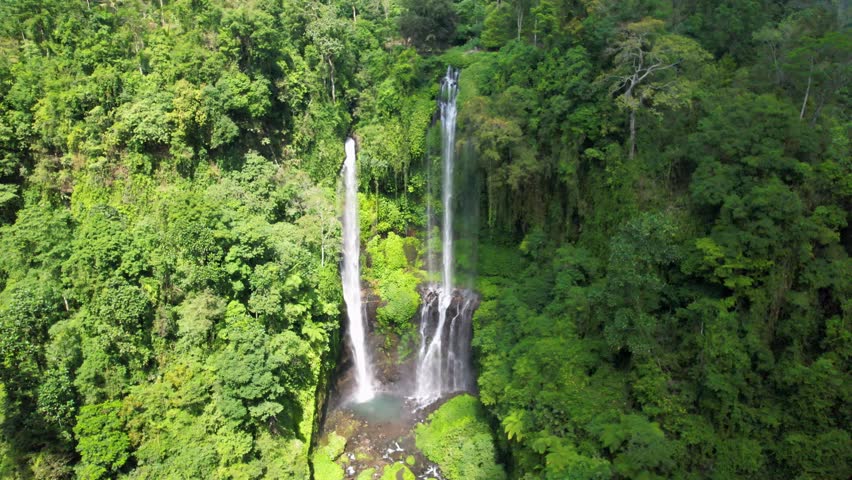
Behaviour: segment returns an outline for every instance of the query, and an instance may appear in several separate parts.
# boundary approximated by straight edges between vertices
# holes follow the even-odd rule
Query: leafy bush
[[[117,470],[125,464],[129,457],[128,450],[131,442],[123,429],[123,423],[118,414],[121,405],[120,401],[101,404],[84,406],[80,411],[74,431],[78,442],[77,449],[81,456],[81,461],[78,467],[78,477],[85,479],[95,479],[102,478]]]
[[[386,238],[375,237],[368,242],[367,249],[373,266],[365,272],[372,281],[376,293],[381,297],[383,304],[377,309],[377,318],[380,330],[386,333],[392,332],[401,336],[414,326],[411,320],[416,313],[420,303],[420,297],[416,290],[419,280],[411,268],[406,250],[416,251],[416,247],[406,248],[414,239],[400,237],[394,233],[390,233]]]
[[[484,416],[482,405],[475,397],[465,394],[449,400],[430,416],[428,423],[418,425],[415,430],[417,447],[431,460],[438,464],[448,480],[500,480],[506,477],[502,467],[496,461],[496,450],[492,433]]]
[[[401,463],[395,463],[386,467],[385,466],[381,480],[415,480],[415,476],[405,464]]]
[[[328,480],[342,480],[344,477],[344,471],[342,467],[335,462],[340,457],[344,450],[346,445],[346,439],[335,432],[331,432],[327,438],[327,443],[321,446],[313,453],[314,478]]]

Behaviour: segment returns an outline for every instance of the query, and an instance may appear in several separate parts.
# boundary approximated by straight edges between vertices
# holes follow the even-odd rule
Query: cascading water
[[[443,171],[442,184],[443,220],[442,239],[442,294],[439,300],[440,309],[444,312],[444,318],[452,295],[453,267],[453,230],[452,225],[453,171],[455,156],[455,139],[457,110],[456,103],[458,92],[458,84],[459,72],[449,67],[442,85],[440,102],[441,108],[442,148]]]
[[[360,227],[358,217],[357,176],[355,142],[352,138],[348,138],[345,143],[346,156],[343,168],[343,176],[345,192],[343,222],[343,251],[342,284],[344,298],[347,308],[348,332],[355,370],[355,380],[356,384],[353,398],[357,403],[365,402],[373,398],[375,394],[374,382],[366,342],[366,332],[361,294],[360,271]]]
[[[468,291],[456,291],[453,286],[454,261],[453,238],[453,183],[458,87],[459,71],[449,67],[442,82],[439,100],[441,127],[442,190],[443,215],[441,228],[442,246],[442,268],[440,285],[429,283],[422,293],[420,328],[421,342],[418,354],[417,379],[415,398],[422,405],[428,404],[440,398],[443,394],[468,389],[470,384],[469,364],[470,318],[477,297]],[[432,269],[432,251],[427,252],[427,265]],[[431,228],[431,211],[427,211],[428,223]]]

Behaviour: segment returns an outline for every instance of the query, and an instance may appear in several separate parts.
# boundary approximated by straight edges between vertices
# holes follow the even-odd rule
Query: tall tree
[[[446,46],[455,35],[457,17],[451,0],[402,0],[403,12],[399,19],[399,24],[402,35],[413,43],[419,50],[434,50]]]
[[[710,54],[703,50],[697,42],[683,36],[665,33],[663,21],[652,18],[646,18],[640,21],[628,24],[624,27],[609,51],[613,56],[613,68],[606,77],[611,82],[611,91],[616,94],[620,106],[628,111],[629,122],[628,152],[631,160],[635,157],[636,149],[637,113],[644,108],[658,109],[664,107],[676,108],[688,104],[695,85],[680,72],[702,65],[710,60]]]

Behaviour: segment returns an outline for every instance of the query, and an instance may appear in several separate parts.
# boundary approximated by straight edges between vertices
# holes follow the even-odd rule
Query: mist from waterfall
[[[355,388],[353,398],[356,402],[367,402],[375,396],[375,387],[366,340],[365,314],[361,296],[360,265],[360,227],[358,215],[358,188],[355,141],[351,138],[347,138],[345,145],[346,158],[343,167],[343,181],[345,189],[343,223],[343,248],[342,287],[347,310],[349,340],[355,371]]]

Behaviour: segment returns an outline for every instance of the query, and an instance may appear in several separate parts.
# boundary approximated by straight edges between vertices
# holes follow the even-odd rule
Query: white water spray
[[[342,284],[344,299],[347,307],[348,331],[354,364],[356,385],[353,399],[360,403],[368,401],[375,396],[374,382],[366,342],[366,332],[361,294],[360,271],[360,226],[358,216],[357,178],[355,142],[352,138],[348,138],[345,143],[346,156],[343,168],[345,193],[343,222],[343,251]]]

